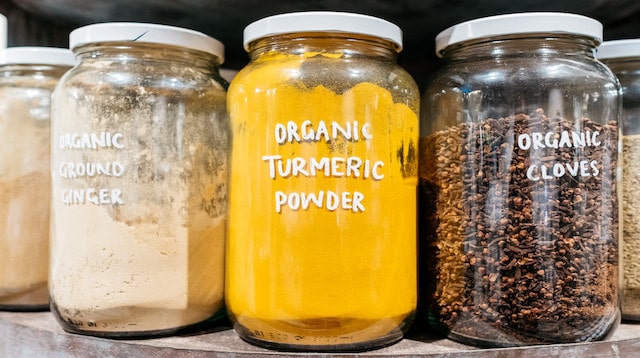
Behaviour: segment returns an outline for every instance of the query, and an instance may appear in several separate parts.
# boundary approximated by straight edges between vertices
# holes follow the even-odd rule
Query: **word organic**
[[[356,155],[346,156],[338,156],[306,157],[298,156],[290,158],[286,158],[279,154],[261,156],[262,160],[268,167],[269,177],[274,180],[285,180],[291,178],[339,178],[366,179],[377,181],[384,179],[384,161],[364,159]],[[353,143],[373,140],[373,133],[371,123],[358,124],[358,121],[348,121],[344,124],[333,121],[327,123],[321,119],[315,127],[310,120],[305,120],[299,125],[295,122],[289,120],[286,124],[276,123],[274,131],[274,139],[278,145],[283,146],[295,144],[300,145],[316,145],[320,142],[328,144],[333,144],[339,141]],[[364,193],[357,191],[348,191],[338,192],[331,190],[320,190],[313,192],[291,192],[287,193],[278,189],[275,193],[275,211],[280,214],[285,207],[294,210],[307,210],[312,207],[323,208],[329,211],[334,211],[339,209],[348,210],[356,213],[365,211],[364,200]],[[319,153],[320,150],[312,152]]]

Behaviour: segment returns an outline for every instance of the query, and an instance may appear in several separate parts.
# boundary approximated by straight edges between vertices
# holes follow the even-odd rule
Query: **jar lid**
[[[602,43],[603,33],[603,25],[597,20],[580,15],[566,13],[546,12],[531,12],[529,13],[522,13],[492,16],[464,22],[453,26],[439,33],[436,37],[436,54],[441,57],[443,50],[452,45],[474,39],[508,35],[542,33],[559,33],[579,35],[593,38],[598,43]]]
[[[248,45],[253,41],[270,36],[303,32],[333,32],[369,35],[387,40],[395,44],[398,52],[402,50],[402,30],[396,25],[380,18],[359,14],[342,12],[320,11],[312,11],[308,12],[299,12],[276,15],[261,19],[250,24],[244,29],[244,46],[248,51]]]
[[[70,50],[62,48],[44,47],[11,47],[0,51],[0,65],[18,64],[33,65],[51,65],[74,66],[77,62],[74,55]]]
[[[7,31],[7,19],[4,15],[0,14],[0,48],[6,48],[7,44],[7,36],[8,38]]]
[[[628,39],[624,40],[620,40],[606,41],[601,44],[597,49],[596,57],[599,59],[610,59],[614,58],[635,57],[640,57],[640,39]]]
[[[71,49],[84,45],[92,43],[109,42],[127,42],[150,43],[172,45],[205,52],[215,55],[220,59],[221,64],[224,60],[224,45],[219,41],[203,33],[196,31],[173,26],[143,23],[118,22],[87,25],[74,30],[70,33],[69,40],[69,44]]]

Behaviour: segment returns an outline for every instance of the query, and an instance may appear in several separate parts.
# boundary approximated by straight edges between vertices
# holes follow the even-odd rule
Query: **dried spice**
[[[623,271],[623,284],[622,299],[623,313],[625,318],[637,319],[640,314],[640,263],[638,259],[640,256],[640,223],[636,215],[640,212],[640,168],[640,135],[628,135],[623,137],[622,141],[623,149],[623,176],[624,180],[622,200],[623,200],[623,261],[622,265]]]
[[[49,294],[47,287],[49,261],[50,175],[50,114],[51,96],[60,78],[74,63],[74,56],[66,49],[43,47],[14,47],[3,51],[0,69],[0,135],[3,139],[0,149],[0,200],[0,310],[45,310],[49,308]]]
[[[242,338],[255,344],[287,349],[320,351],[363,350],[390,344],[401,339],[414,315],[417,299],[416,205],[419,90],[409,75],[396,64],[394,49],[386,38],[377,39],[375,30],[369,37],[336,30],[335,25],[354,21],[374,21],[374,27],[387,27],[372,18],[340,13],[297,13],[264,20],[291,22],[286,34],[274,35],[268,27],[264,27],[266,37],[247,42],[252,61],[234,79],[229,88],[228,107],[233,137],[231,159],[226,274],[226,307],[236,330]],[[289,33],[305,16],[311,24],[328,21],[315,32],[309,32],[309,27]],[[388,33],[396,33],[394,24]],[[330,26],[330,33],[321,27]]]
[[[223,308],[225,218],[226,214],[228,141],[225,108],[226,94],[222,85],[216,81],[211,58],[201,53],[194,54],[183,49],[150,44],[137,44],[140,48],[105,44],[100,50],[100,56],[91,57],[91,52],[79,50],[82,63],[66,76],[53,98],[52,154],[53,192],[51,287],[52,306],[64,328],[76,332],[109,336],[138,336],[165,333],[209,319]],[[152,36],[156,28],[147,31],[145,36]]]
[[[55,71],[51,70],[38,81],[31,78],[14,79],[5,77],[5,83],[0,83],[0,133],[4,139],[0,150],[0,154],[5,159],[0,162],[0,226],[2,233],[0,240],[0,308],[26,309],[36,306],[42,308],[48,307],[47,281],[49,257],[49,193],[50,189],[49,158],[50,123],[49,118],[50,97],[58,79],[68,67],[64,67]]]
[[[615,122],[602,125],[585,118],[573,121],[545,116],[541,109],[529,115],[519,114],[514,116],[458,125],[423,138],[421,145],[420,182],[421,252],[427,261],[423,268],[435,280],[430,287],[422,288],[430,301],[430,313],[452,336],[484,340],[491,345],[513,345],[514,339],[522,344],[545,342],[577,342],[604,336],[617,315],[618,245],[618,205],[616,193],[616,158],[617,126]]]

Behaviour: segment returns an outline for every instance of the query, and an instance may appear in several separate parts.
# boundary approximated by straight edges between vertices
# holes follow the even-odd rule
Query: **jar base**
[[[137,326],[131,315],[120,321],[112,318],[109,323],[94,320],[90,318],[76,319],[63,314],[62,312],[68,310],[62,310],[56,305],[52,303],[51,310],[65,332],[105,338],[120,339],[131,339],[163,337],[184,333],[204,331],[211,328],[212,324],[222,319],[226,314],[223,307],[209,316],[209,317],[199,321],[195,321],[181,320],[188,323],[177,324],[173,326],[166,323],[173,321],[169,318],[180,316],[181,310],[170,310],[166,309],[159,313],[160,309],[154,308],[145,308],[125,307],[119,308],[122,310],[128,310],[135,309],[139,311],[136,316],[140,317],[142,311],[146,312],[150,317],[152,314],[159,323],[155,326],[164,326],[167,328],[152,328],[147,322],[145,327],[138,330],[131,329]],[[104,312],[93,311],[94,317],[102,315],[107,316]],[[112,309],[111,312],[116,312],[118,309]],[[105,329],[111,325],[111,330]]]
[[[13,291],[8,292],[1,290],[4,294],[0,296],[0,310],[5,311],[25,312],[40,311],[44,311],[49,310],[49,296],[47,284],[46,282],[41,282],[36,284],[32,284],[25,288],[17,292]]]
[[[369,320],[346,318],[325,318],[301,320],[274,320],[266,321],[244,317],[234,323],[233,328],[242,339],[254,345],[269,349],[291,351],[340,352],[361,352],[380,348],[391,345],[401,340],[413,319],[413,314],[379,320]]]
[[[19,304],[0,304],[0,311],[23,312],[41,312],[49,310],[49,303],[45,304],[23,304],[25,305]]]
[[[468,345],[485,348],[500,348],[517,347],[530,345],[553,344],[563,344],[604,340],[611,336],[620,322],[621,316],[618,310],[618,312],[605,321],[604,319],[597,324],[600,328],[586,333],[582,336],[569,338],[560,336],[561,332],[554,332],[555,336],[545,336],[540,331],[536,334],[531,333],[511,331],[511,332],[500,329],[486,322],[482,324],[477,321],[468,320],[464,323],[460,321],[455,325],[468,329],[472,327],[477,327],[477,330],[484,333],[475,335],[462,333],[453,329],[446,333],[446,337],[457,342]]]

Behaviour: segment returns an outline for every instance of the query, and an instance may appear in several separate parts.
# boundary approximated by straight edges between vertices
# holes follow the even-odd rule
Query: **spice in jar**
[[[422,289],[427,316],[435,328],[460,341],[483,346],[501,346],[588,341],[607,337],[619,322],[618,293],[618,206],[617,187],[618,99],[617,82],[610,72],[592,57],[603,28],[594,20],[570,14],[532,13],[507,15],[475,20],[452,27],[437,36],[438,50],[448,62],[426,91],[423,106],[423,135],[420,145],[420,214]],[[522,26],[512,31],[506,26],[516,22]]]
[[[70,44],[81,62],[64,77],[54,95],[53,149],[52,153],[53,197],[51,288],[52,308],[65,330],[86,334],[121,337],[166,334],[220,315],[223,307],[224,261],[224,240],[227,188],[227,128],[224,87],[219,83],[217,69],[222,60],[223,47],[217,40],[196,31],[160,25],[128,23],[109,23],[85,26],[71,33]]]
[[[384,20],[354,14],[313,12],[280,15],[254,23],[245,29],[245,41],[253,61],[235,76],[229,90],[228,104],[233,136],[227,259],[227,308],[236,330],[243,339],[261,346],[305,350],[341,350],[368,349],[400,340],[412,317],[416,302],[416,216],[418,90],[410,76],[396,64],[395,58],[401,42],[399,29]]]
[[[640,212],[640,192],[639,188],[640,164],[640,39],[629,39],[627,40],[606,41],[598,47],[597,57],[607,65],[617,77],[622,87],[622,116],[621,120],[622,138],[622,170],[623,174],[622,197],[623,228],[622,237],[622,278],[621,282],[622,306],[622,319],[640,321],[640,218],[637,213]]]
[[[44,310],[49,308],[49,298],[47,283],[49,260],[50,152],[50,113],[51,95],[60,77],[75,64],[75,58],[69,50],[45,47],[16,47],[0,51],[0,134],[3,138],[0,153],[3,159],[0,163],[0,247],[0,310]]]

